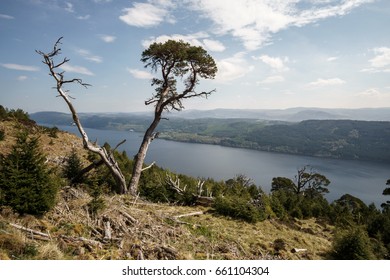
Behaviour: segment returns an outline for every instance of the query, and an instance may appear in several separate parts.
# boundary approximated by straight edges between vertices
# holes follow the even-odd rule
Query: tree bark
[[[150,144],[156,136],[155,130],[161,119],[161,112],[156,112],[154,120],[145,133],[141,144],[139,150],[134,159],[134,166],[132,172],[132,176],[130,181],[128,190],[131,195],[137,195],[138,190],[138,186],[140,178],[143,168],[143,164]]]

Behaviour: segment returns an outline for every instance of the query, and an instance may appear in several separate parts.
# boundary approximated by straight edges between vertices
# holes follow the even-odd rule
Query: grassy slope
[[[8,209],[2,209],[0,213],[0,259],[151,259],[322,259],[330,248],[333,228],[314,220],[297,220],[285,223],[275,220],[268,220],[252,224],[215,215],[211,209],[202,207],[186,207],[163,204],[154,204],[127,196],[104,196],[107,207],[96,216],[90,214],[87,204],[91,199],[87,193],[81,189],[64,187],[61,191],[55,208],[42,217],[19,216]],[[42,146],[52,164],[58,164],[73,146],[80,151],[80,155],[85,156],[86,152],[82,150],[81,139],[71,134],[60,132],[57,138],[50,138],[39,129],[34,127],[35,133],[41,135]],[[13,122],[0,122],[0,128],[6,131],[6,139],[0,142],[0,151],[5,154],[14,140],[14,135],[18,129]],[[41,236],[15,228],[12,224],[16,224],[48,235],[48,237]],[[199,215],[177,218],[176,216],[195,212],[203,212]],[[305,248],[307,252],[291,253],[292,248]]]

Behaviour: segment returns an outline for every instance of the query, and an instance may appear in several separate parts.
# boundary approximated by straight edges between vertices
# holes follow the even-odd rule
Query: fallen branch
[[[31,234],[33,234],[43,237],[47,238],[47,240],[50,240],[51,239],[50,235],[49,235],[45,233],[40,232],[26,227],[21,226],[16,224],[10,223],[10,225],[20,230],[27,232]]]
[[[294,248],[290,251],[293,253],[305,252],[308,250],[306,249]]]
[[[60,235],[59,237],[67,241],[74,242],[76,242],[80,241],[84,243],[89,245],[93,245],[98,247],[101,248],[103,247],[101,243],[101,242],[95,240],[89,239],[82,237],[72,237],[64,235]]]
[[[118,210],[121,214],[133,223],[134,223],[134,224],[138,222],[138,220],[137,220],[127,213],[121,210]]]
[[[197,211],[199,212],[195,212],[184,214],[179,215],[172,217],[175,219],[181,218],[183,217],[194,216],[198,216],[204,214],[203,211]]]
[[[112,237],[111,232],[111,227],[110,222],[108,219],[104,224],[104,239],[106,240],[108,239],[109,241]]]

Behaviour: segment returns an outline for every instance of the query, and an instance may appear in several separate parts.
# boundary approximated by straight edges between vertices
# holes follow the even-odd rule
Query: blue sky
[[[80,78],[93,86],[87,89],[75,85],[68,86],[78,112],[129,112],[151,110],[143,104],[154,91],[150,84],[151,77],[156,74],[144,68],[140,60],[142,51],[155,41],[162,42],[169,39],[179,39],[205,48],[216,60],[219,70],[215,80],[201,81],[198,87],[199,91],[216,89],[216,93],[206,99],[201,98],[184,101],[186,109],[239,108],[252,109],[302,107],[353,108],[372,107],[390,107],[390,1],[385,0],[167,0],[131,1],[127,0],[0,0],[0,104],[10,108],[21,108],[29,112],[54,110],[68,112],[63,100],[55,97],[54,80],[48,76],[48,70],[35,50],[50,51],[55,41],[63,35],[62,54],[71,60],[64,67],[66,78]]]

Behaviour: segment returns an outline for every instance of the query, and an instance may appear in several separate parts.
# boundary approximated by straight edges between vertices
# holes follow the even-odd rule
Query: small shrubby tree
[[[344,231],[338,232],[333,242],[333,249],[331,254],[332,258],[342,260],[367,260],[375,258],[370,241],[366,231],[359,227],[358,227]]]
[[[0,205],[10,206],[16,211],[22,214],[27,214],[40,215],[48,211],[54,206],[57,192],[57,186],[50,174],[50,172],[45,164],[45,158],[40,149],[37,137],[28,137],[27,132],[23,132],[18,135],[17,140],[11,151],[7,156],[1,155],[0,158]]]
[[[224,188],[220,194],[216,198],[214,202],[213,207],[217,213],[237,219],[240,219],[249,222],[254,223],[258,221],[263,220],[269,215],[271,215],[272,210],[269,205],[268,198],[266,201],[266,194],[254,184],[252,180],[244,175],[240,174],[226,181]]]
[[[73,148],[68,156],[67,156],[63,170],[63,176],[69,180],[71,184],[75,184],[80,183],[83,181],[83,177],[78,176],[82,170],[82,165],[81,160],[77,154],[76,150]]]

